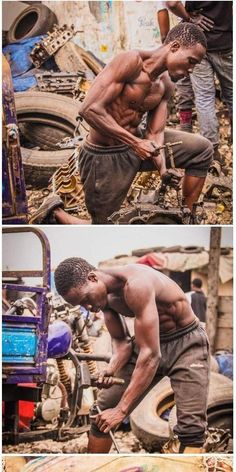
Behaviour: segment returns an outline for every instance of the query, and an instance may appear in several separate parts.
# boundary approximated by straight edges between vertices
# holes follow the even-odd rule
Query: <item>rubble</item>
[[[78,438],[66,441],[67,442],[54,441],[50,439],[42,441],[38,441],[25,443],[21,443],[17,445],[3,445],[3,453],[10,454],[42,454],[46,453],[57,454],[65,454],[86,453],[87,451],[88,437],[86,432]],[[147,451],[143,448],[138,440],[132,432],[117,431],[115,434],[115,437],[120,448],[122,453],[136,453],[145,454]],[[113,445],[111,449],[111,453],[117,453]]]
[[[88,438],[86,432],[77,438],[65,442],[55,441],[49,439],[42,441],[38,441],[25,443],[21,443],[17,445],[3,445],[3,453],[12,454],[18,453],[19,454],[40,454],[49,453],[53,454],[70,453],[87,453],[87,448]]]

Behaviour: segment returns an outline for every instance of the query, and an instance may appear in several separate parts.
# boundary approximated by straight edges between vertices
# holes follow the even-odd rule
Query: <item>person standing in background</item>
[[[177,101],[177,106],[179,115],[180,125],[180,130],[188,132],[192,132],[192,118],[194,103],[194,93],[192,87],[191,81],[189,76],[181,79],[176,83]],[[170,29],[170,21],[167,3],[168,4],[170,2],[158,2],[157,16],[157,20],[160,32],[161,42],[163,43]]]
[[[213,166],[220,166],[218,174],[224,164],[223,156],[219,153],[219,139],[218,122],[216,114],[215,97],[216,92],[215,83],[215,74],[219,81],[223,100],[227,105],[231,122],[231,136],[232,134],[232,116],[233,94],[232,28],[232,1],[202,1],[185,1],[185,7],[181,1],[176,1],[172,2],[165,2],[168,9],[174,14],[186,22],[190,22],[196,24],[203,30],[207,40],[207,52],[201,63],[196,67],[191,75],[191,80],[195,98],[195,102],[201,134],[210,140],[214,147]]]
[[[207,299],[202,289],[202,280],[199,278],[194,278],[191,284],[192,293],[191,296],[191,306],[193,311],[200,321],[204,323],[206,322],[206,317]]]

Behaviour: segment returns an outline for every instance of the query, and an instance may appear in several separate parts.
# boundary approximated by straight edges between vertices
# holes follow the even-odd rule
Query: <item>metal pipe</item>
[[[121,453],[120,449],[114,436],[114,434],[110,429],[109,434],[110,436],[117,452],[119,454]],[[96,403],[96,407],[99,414],[103,413],[102,412],[102,411],[98,405]]]

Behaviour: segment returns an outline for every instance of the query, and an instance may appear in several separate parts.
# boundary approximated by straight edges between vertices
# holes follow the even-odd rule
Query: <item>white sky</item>
[[[122,254],[130,254],[133,249],[156,246],[193,245],[202,246],[209,249],[210,227],[164,226],[143,226],[90,226],[78,227],[74,226],[40,227],[48,237],[51,249],[52,267],[53,269],[64,259],[70,257],[82,257],[95,266],[101,261]],[[15,235],[3,235],[3,269],[36,269],[40,268],[41,252],[39,243],[31,235],[23,233]],[[221,246],[233,246],[233,232],[231,227],[222,227],[222,235]]]

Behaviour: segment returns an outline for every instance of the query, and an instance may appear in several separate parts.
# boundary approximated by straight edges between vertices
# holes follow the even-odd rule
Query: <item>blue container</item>
[[[233,380],[233,354],[225,352],[221,352],[223,353],[216,354],[215,357],[218,363],[219,367],[219,372],[229,378]]]
[[[30,363],[30,364],[34,363],[36,354],[37,346],[37,338],[36,331],[35,327],[28,327],[10,326],[3,322],[2,329],[2,359],[3,363],[14,363],[21,364]]]
[[[48,358],[60,358],[65,356],[68,352],[71,346],[72,340],[72,332],[69,326],[64,322],[58,320],[49,325],[48,336]]]

